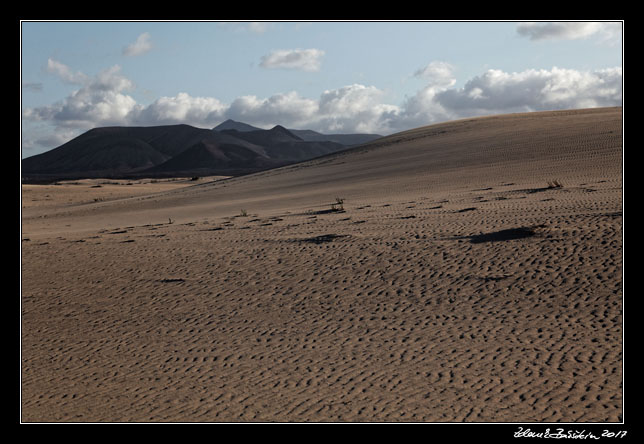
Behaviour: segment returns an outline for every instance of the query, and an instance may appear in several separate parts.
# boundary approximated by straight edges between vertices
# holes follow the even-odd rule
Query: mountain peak
[[[213,128],[214,131],[220,131],[233,129],[242,132],[256,131],[260,129],[260,128],[255,127],[242,122],[238,122],[231,119],[228,119],[220,124]]]
[[[301,138],[291,132],[291,131],[280,125],[277,125],[268,131],[273,134],[278,134],[285,135],[296,140],[302,140]]]
[[[280,125],[277,125],[275,126],[268,131],[270,131],[274,133],[282,133],[291,135],[292,134],[289,130],[284,127]]]

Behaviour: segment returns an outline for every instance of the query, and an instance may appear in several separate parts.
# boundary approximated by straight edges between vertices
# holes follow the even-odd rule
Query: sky
[[[400,21],[228,22],[140,22],[22,21],[21,26],[21,125],[23,158],[48,151],[93,128],[108,126],[146,126],[184,124],[210,129],[229,118],[267,129],[279,124],[292,129],[310,129],[324,133],[372,133],[384,135],[459,118],[506,113],[622,105],[623,22]]]

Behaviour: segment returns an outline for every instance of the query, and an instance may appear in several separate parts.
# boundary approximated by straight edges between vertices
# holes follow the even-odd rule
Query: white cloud
[[[373,86],[366,86],[359,84],[354,84],[337,89],[324,91],[319,100],[319,121],[317,125],[321,130],[329,132],[374,132],[388,127],[388,119],[399,112],[399,107],[382,103],[384,92]]]
[[[90,128],[96,126],[100,126],[121,125],[127,123],[126,118],[131,111],[135,109],[136,103],[132,97],[113,91],[100,92],[89,88],[84,88],[75,92],[65,100],[64,104],[53,111],[53,118],[58,123],[65,126],[84,126]]]
[[[446,87],[453,86],[456,82],[453,71],[454,71],[454,67],[450,63],[439,61],[433,61],[423,68],[416,71],[414,75],[416,77],[425,79],[432,85],[436,87]]]
[[[138,56],[144,54],[152,49],[151,36],[148,32],[142,34],[137,37],[136,41],[123,48],[122,54],[126,56]]]
[[[309,122],[316,115],[318,108],[315,101],[301,97],[295,92],[289,92],[289,93],[277,94],[265,99],[260,99],[255,96],[243,96],[236,99],[231,103],[225,114],[227,118],[243,121],[252,124],[262,126],[268,126],[278,124],[295,126]]]
[[[354,84],[337,89],[324,91],[320,99],[320,110],[323,114],[330,115],[353,115],[378,104],[383,95],[382,91],[372,86],[368,87],[360,84]]]
[[[276,50],[267,55],[263,56],[260,65],[265,68],[274,69],[278,68],[283,69],[295,69],[305,71],[319,71],[321,64],[321,59],[326,52],[318,49],[293,49],[291,50]]]
[[[580,39],[584,39],[594,35],[598,36],[604,41],[612,41],[617,38],[621,38],[621,22],[526,22],[517,26],[517,33],[521,36],[526,37],[532,40],[545,40],[564,39],[569,40]]]
[[[47,71],[55,75],[65,82],[72,84],[83,84],[88,80],[88,76],[81,72],[74,73],[71,68],[61,62],[55,60],[50,57],[47,62]]]
[[[277,124],[296,129],[311,129],[325,133],[349,133],[364,132],[385,134],[463,117],[514,112],[582,108],[622,105],[622,71],[620,67],[591,71],[556,68],[513,72],[491,69],[466,81],[462,87],[456,88],[452,65],[434,61],[415,73],[428,83],[399,105],[387,103],[385,92],[374,86],[354,84],[322,92],[317,99],[304,97],[293,91],[262,98],[253,95],[241,96],[226,104],[213,97],[194,97],[184,92],[172,97],[162,97],[145,106],[136,102],[128,93],[135,85],[122,74],[119,66],[112,66],[93,77],[81,76],[62,64],[52,64],[52,70],[63,79],[78,81],[85,78],[83,85],[63,100],[54,104],[24,109],[23,118],[29,126],[49,124],[58,132],[52,137],[41,133],[23,138],[27,145],[60,141],[65,135],[94,127],[114,125],[144,125],[188,124],[208,129],[229,118],[260,127],[269,127]]]
[[[398,106],[382,104],[383,92],[372,86],[354,84],[337,89],[324,91],[317,100],[302,97],[295,92],[274,95],[268,98],[262,99],[255,96],[243,96],[234,100],[225,112],[225,117],[261,127],[270,127],[277,124],[296,129],[311,129],[323,132],[347,133],[360,132],[373,132],[377,129],[381,130],[388,125],[387,119],[398,111]]]
[[[427,125],[433,123],[451,119],[454,116],[438,102],[436,100],[436,95],[441,90],[430,84],[417,92],[412,96],[407,98],[401,107],[400,112],[395,115],[390,125],[395,130],[400,131],[411,128]]]
[[[207,97],[193,97],[186,93],[182,92],[173,97],[161,97],[147,107],[138,106],[129,117],[132,123],[148,125],[187,124],[199,127],[203,126],[207,127],[215,124],[220,121],[226,108],[218,99]]]
[[[59,126],[66,127],[89,128],[96,126],[122,124],[126,122],[126,118],[131,111],[135,109],[136,103],[134,99],[122,92],[133,88],[132,82],[120,74],[120,66],[114,66],[101,72],[94,78],[84,77],[84,85],[79,89],[75,91],[62,101],[54,104],[33,108],[28,108],[23,111],[23,117],[28,120],[39,121],[51,121]],[[68,71],[58,70],[64,74]]]
[[[462,116],[512,112],[580,108],[621,105],[622,95],[622,68],[615,68],[593,71],[580,71],[555,67],[550,70],[528,70],[520,72],[508,73],[498,70],[490,70],[468,81],[462,88],[445,90],[437,93],[431,100],[453,115]]]
[[[121,68],[119,65],[115,65],[98,73],[96,77],[89,82],[89,88],[93,90],[102,91],[114,91],[119,92],[134,89],[134,84],[126,77],[120,74]]]
[[[428,124],[433,122],[444,121],[453,118],[453,114],[444,108],[436,99],[437,94],[450,88],[457,82],[454,76],[454,66],[446,62],[440,61],[434,61],[415,72],[413,76],[427,81],[426,85],[412,96],[407,98],[401,107],[400,111],[391,120],[390,124],[394,130],[403,130]]]

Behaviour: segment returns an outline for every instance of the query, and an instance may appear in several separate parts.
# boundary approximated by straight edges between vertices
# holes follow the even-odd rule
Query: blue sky
[[[21,22],[22,152],[23,158],[49,150],[92,128],[103,126],[146,126],[184,123],[208,129],[229,118],[268,129],[277,124],[296,129],[311,129],[328,133],[368,132],[386,134],[457,118],[500,113],[622,105],[622,22],[190,22],[25,22]]]

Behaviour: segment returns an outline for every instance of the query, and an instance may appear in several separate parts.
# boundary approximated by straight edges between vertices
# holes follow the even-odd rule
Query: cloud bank
[[[23,120],[34,123],[45,122],[56,129],[55,135],[25,142],[26,147],[50,143],[76,132],[74,136],[94,127],[116,125],[132,125],[145,126],[175,124],[188,124],[209,129],[229,118],[261,127],[269,127],[279,124],[292,128],[309,129],[330,133],[373,133],[386,134],[448,120],[481,115],[545,110],[618,106],[622,104],[622,69],[618,67],[589,71],[558,68],[512,72],[490,69],[470,79],[457,89],[453,66],[443,62],[433,62],[417,70],[414,75],[426,85],[399,104],[385,103],[385,92],[374,86],[355,84],[324,91],[316,98],[303,97],[294,91],[279,93],[263,98],[250,95],[238,97],[228,104],[213,97],[194,97],[184,92],[168,97],[162,97],[147,105],[140,104],[128,93],[134,89],[133,83],[123,75],[118,65],[100,72],[93,77],[71,70],[63,64],[50,59],[49,70],[64,82],[80,84],[80,88],[61,101],[50,105],[23,109]]]
[[[461,89],[450,89],[437,93],[435,101],[456,115],[471,114],[469,115],[543,110],[597,107],[621,104],[622,96],[621,82],[622,76],[622,68],[616,68],[587,72],[555,68],[548,70],[527,70],[522,72],[508,73],[498,70],[490,70],[470,80]]]

